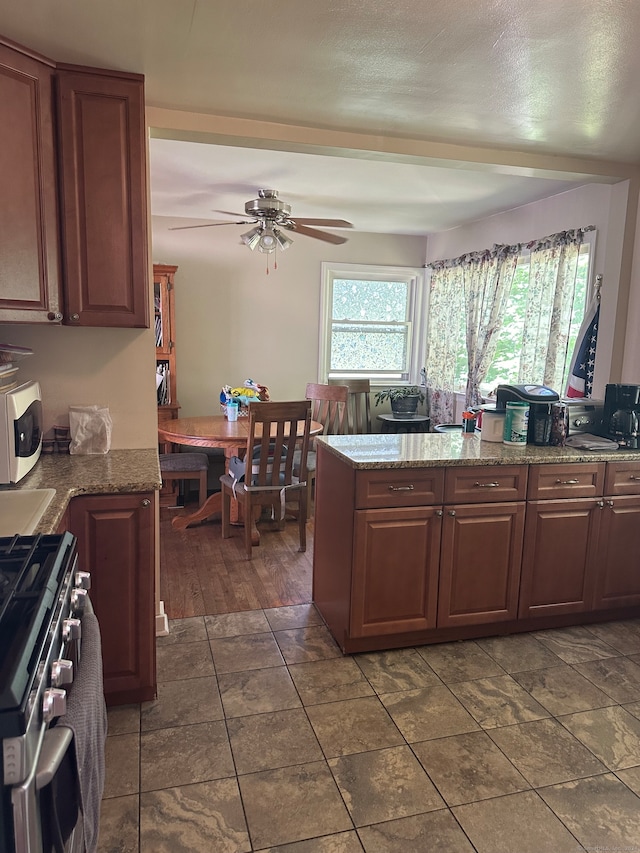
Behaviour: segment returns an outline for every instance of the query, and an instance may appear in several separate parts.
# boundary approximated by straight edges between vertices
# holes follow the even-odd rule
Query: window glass
[[[333,320],[346,320],[393,321],[404,322],[407,318],[409,304],[407,282],[333,279]]]
[[[367,377],[374,381],[415,382],[420,370],[420,355],[423,351],[423,339],[415,330],[424,328],[422,315],[424,282],[424,271],[420,269],[373,266],[344,265],[338,269],[323,263],[323,325],[320,344],[321,381],[337,377]]]

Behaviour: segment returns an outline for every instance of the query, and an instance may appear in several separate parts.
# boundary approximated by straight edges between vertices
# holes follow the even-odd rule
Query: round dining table
[[[249,432],[249,418],[245,416],[240,417],[235,421],[230,421],[223,415],[212,415],[181,418],[160,422],[158,426],[159,438],[161,442],[201,448],[223,448],[225,457],[225,472],[230,458],[241,455],[246,448]],[[171,525],[176,529],[182,530],[193,524],[200,522],[221,511],[222,501],[221,492],[215,492],[208,497],[199,508],[192,513],[174,517]],[[324,428],[322,423],[311,421],[310,436],[321,434]],[[232,521],[238,519],[238,507],[236,502],[232,500]],[[258,544],[259,536],[254,526],[252,537],[254,544]],[[302,434],[305,426],[301,423],[297,434]]]

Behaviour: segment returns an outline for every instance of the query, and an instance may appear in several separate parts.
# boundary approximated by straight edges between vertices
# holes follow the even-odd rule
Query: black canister
[[[552,414],[551,405],[541,406],[543,405],[534,405],[531,410],[531,414],[533,417],[533,422],[530,429],[530,435],[532,432],[533,442],[534,445],[542,446],[550,443],[552,427]]]

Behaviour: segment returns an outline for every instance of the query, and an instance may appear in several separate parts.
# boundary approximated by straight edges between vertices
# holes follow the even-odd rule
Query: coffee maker
[[[551,404],[560,400],[557,392],[547,386],[531,384],[511,385],[503,384],[496,387],[496,410],[504,410],[507,402],[517,401],[529,403],[530,408],[527,435],[527,443],[541,445],[548,444],[550,439],[551,421]]]
[[[640,405],[640,385],[620,384],[607,384],[605,390],[604,412],[603,419],[603,430],[607,436],[618,443],[621,448],[638,449],[639,445]]]

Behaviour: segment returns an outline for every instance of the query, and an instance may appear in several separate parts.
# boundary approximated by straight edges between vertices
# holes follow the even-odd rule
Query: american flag
[[[591,397],[593,381],[599,319],[600,302],[595,298],[586,314],[578,334],[570,368],[566,392],[565,396],[571,398]]]

